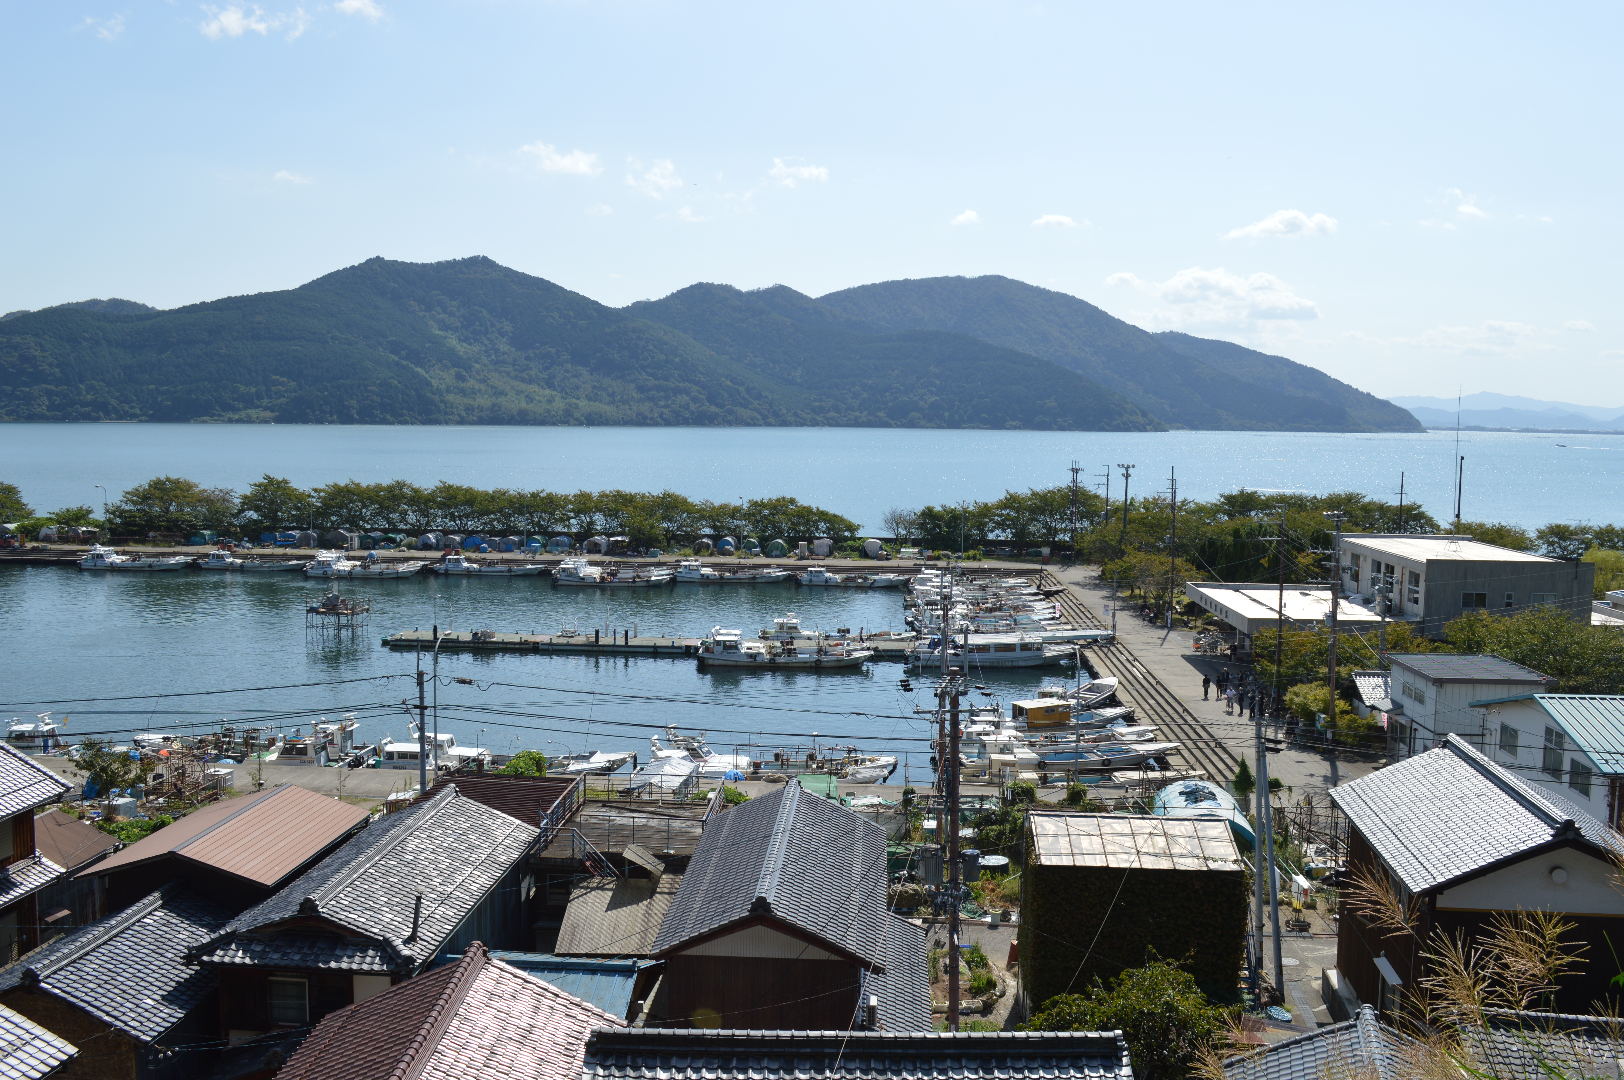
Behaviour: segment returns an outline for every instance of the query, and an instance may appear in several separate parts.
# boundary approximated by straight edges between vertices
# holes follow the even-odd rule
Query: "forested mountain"
[[[850,317],[886,330],[934,329],[967,334],[998,345],[1039,356],[1069,368],[1131,400],[1168,426],[1197,429],[1364,431],[1422,431],[1422,426],[1406,411],[1308,367],[1229,343],[1175,334],[1150,334],[1078,298],[998,276],[898,280],[841,290],[818,298],[819,303]]]
[[[1143,430],[1160,426],[1070,371],[968,338],[933,333],[822,335],[794,344],[794,326],[734,291],[743,334],[749,319],[765,316],[793,339],[780,348],[721,355],[682,332],[480,258],[433,264],[407,264],[377,258],[291,290],[224,299],[167,311],[118,314],[65,305],[19,316],[0,325],[0,420],[268,421],[306,423],[468,423],[690,425],[831,425]],[[720,326],[732,316],[717,308],[710,322]]]

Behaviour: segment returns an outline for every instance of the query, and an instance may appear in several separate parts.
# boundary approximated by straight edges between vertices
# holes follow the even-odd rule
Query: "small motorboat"
[[[89,570],[128,571],[179,571],[193,564],[194,558],[187,556],[128,556],[120,554],[113,548],[93,543],[89,552],[78,561],[79,568]]]
[[[539,564],[484,564],[460,554],[452,554],[444,557],[440,562],[429,567],[430,572],[452,576],[537,576],[546,568]]]
[[[1158,816],[1192,818],[1218,818],[1228,821],[1236,836],[1250,846],[1257,842],[1254,829],[1234,798],[1220,786],[1210,781],[1196,779],[1169,784],[1156,794],[1153,805],[1153,813]]]
[[[63,746],[62,730],[66,725],[66,718],[54,720],[49,712],[37,714],[35,721],[25,721],[19,718],[12,718],[5,741],[14,749],[30,755],[47,755],[60,752]]]
[[[678,567],[673,576],[673,580],[679,583],[719,583],[722,579],[722,575],[713,569],[705,567],[699,559],[683,559],[678,562]]]
[[[793,571],[777,567],[770,567],[760,570],[743,570],[719,576],[718,583],[727,584],[772,584],[787,581],[793,576]]]
[[[801,648],[791,641],[745,640],[741,631],[715,627],[709,637],[701,641],[698,653],[698,664],[702,667],[750,668],[757,670],[780,669],[806,669],[815,670],[857,668],[874,656],[874,651],[832,645]]]
[[[562,755],[549,760],[548,774],[569,775],[609,775],[630,763],[635,764],[638,756],[632,752],[613,752],[593,751],[589,753]]]
[[[211,570],[241,570],[250,565],[253,561],[235,557],[229,552],[222,549],[217,549],[210,552],[206,558],[196,560],[196,564],[200,569]]]

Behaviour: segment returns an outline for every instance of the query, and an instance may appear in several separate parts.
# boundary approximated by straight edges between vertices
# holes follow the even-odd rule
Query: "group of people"
[[[1260,708],[1266,709],[1266,689],[1256,680],[1251,672],[1245,672],[1235,675],[1227,667],[1220,672],[1215,680],[1204,674],[1202,680],[1203,700],[1209,700],[1209,693],[1216,690],[1217,697],[1225,702],[1226,714],[1243,716],[1254,721]]]

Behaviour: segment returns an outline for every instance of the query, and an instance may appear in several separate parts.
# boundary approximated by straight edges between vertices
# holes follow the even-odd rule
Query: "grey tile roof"
[[[186,964],[185,951],[218,931],[230,918],[230,910],[184,887],[173,885],[152,894],[122,912],[87,925],[44,946],[0,972],[0,992],[22,985],[32,986],[63,999],[143,1042],[153,1043],[203,1001],[216,984],[213,971]]]
[[[933,1031],[928,966],[927,935],[923,929],[897,916],[887,914],[888,933],[886,941],[887,968],[883,974],[865,971],[859,1006],[872,994],[879,998],[879,1013],[882,1027],[889,1032]]]
[[[1458,736],[1450,733],[1444,745],[1330,790],[1331,797],[1396,875],[1413,893],[1427,891],[1565,836],[1607,851],[1624,851],[1624,839],[1607,826],[1548,790],[1533,788],[1477,752]]]
[[[42,889],[61,878],[67,871],[37,853],[34,857],[24,859],[0,868],[0,908]]]
[[[1532,697],[1544,711],[1560,724],[1571,740],[1606,773],[1624,773],[1624,696],[1539,694]]]
[[[471,910],[534,845],[540,829],[463,796],[453,786],[369,828],[275,894],[238,917],[194,954],[204,963],[258,963],[250,940],[280,935],[279,924],[303,916],[320,916],[348,936],[368,939],[377,947],[365,950],[344,944],[315,948],[306,939],[310,927],[302,925],[289,949],[320,961],[319,965],[361,971],[376,970],[379,957],[389,957],[395,971],[408,971],[430,960]],[[421,922],[417,938],[410,943],[417,895],[422,894]]]
[[[729,810],[708,824],[655,940],[652,952],[658,958],[717,930],[763,914],[783,921],[868,965],[884,968],[885,895],[888,878],[885,856],[886,832],[879,826],[831,800],[805,794],[794,780],[779,789]]]
[[[0,1005],[0,1080],[42,1080],[78,1055],[78,1049],[70,1043],[9,1008]]]
[[[1384,705],[1391,704],[1390,673],[1386,671],[1367,671],[1353,671],[1353,680],[1360,699],[1365,705],[1381,708],[1385,711]]]
[[[1225,1080],[1323,1080],[1334,1077],[1363,1078],[1367,1080],[1403,1080],[1413,1073],[1408,1067],[1419,1049],[1418,1044],[1401,1033],[1378,1022],[1369,1006],[1365,1006],[1357,1018],[1227,1059],[1224,1063]]]
[[[245,932],[228,939],[207,955],[207,962],[217,964],[331,969],[358,972],[389,973],[406,967],[409,960],[387,942],[372,938],[296,932],[269,933],[262,936]]]
[[[1489,1012],[1487,1027],[1468,1029],[1462,1043],[1487,1075],[1506,1080],[1549,1080],[1553,1077],[1600,1077],[1617,1075],[1617,1062],[1624,1059],[1624,1033],[1617,1020],[1605,1017],[1526,1012]]]
[[[5,743],[0,741],[0,819],[52,802],[60,801],[70,789],[70,785],[31,758]]]
[[[1541,673],[1491,654],[1424,653],[1420,654],[1388,654],[1388,661],[1398,663],[1436,682],[1484,682],[1505,681],[1529,684],[1542,684],[1550,680]]]
[[[933,1033],[697,1030],[697,1029],[596,1029],[587,1043],[581,1080],[811,1080],[817,1078],[908,1080],[1024,1080],[1097,1080],[1132,1077],[1126,1046],[1119,1032],[1043,1032]]]

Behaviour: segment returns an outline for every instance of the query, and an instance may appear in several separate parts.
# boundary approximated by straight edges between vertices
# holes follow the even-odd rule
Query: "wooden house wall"
[[[220,1036],[233,1031],[266,1032],[295,1025],[273,1025],[270,1015],[270,978],[282,976],[305,979],[308,983],[309,1024],[313,1025],[328,1014],[353,1003],[354,995],[353,973],[345,971],[222,965],[218,967]]]
[[[847,960],[801,959],[759,959],[729,956],[677,954],[667,960],[665,976],[665,1022],[671,1026],[805,1030],[845,1030],[851,1027],[858,1001],[861,974],[857,965]]]
[[[136,1080],[142,1046],[101,1020],[56,996],[37,988],[18,986],[0,995],[0,1002],[76,1046],[80,1053],[61,1072],[53,1075],[53,1080]]]

